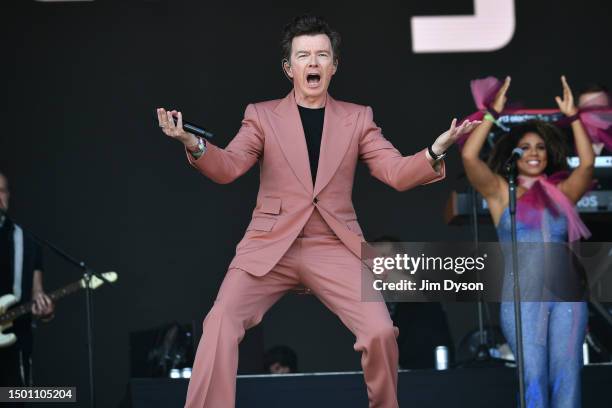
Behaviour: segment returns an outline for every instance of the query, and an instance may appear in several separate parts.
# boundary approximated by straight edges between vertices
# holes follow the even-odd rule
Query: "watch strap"
[[[431,145],[429,145],[428,148],[429,155],[431,156],[434,161],[438,161],[442,159],[446,156],[446,152],[444,152],[440,154],[436,154],[433,150]]]

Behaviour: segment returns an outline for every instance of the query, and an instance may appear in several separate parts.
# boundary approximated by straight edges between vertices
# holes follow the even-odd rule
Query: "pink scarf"
[[[592,142],[597,143],[602,143],[606,146],[608,150],[612,150],[612,107],[608,106],[595,106],[597,101],[593,101],[589,106],[582,107],[579,112],[579,116]],[[490,76],[485,78],[472,80],[470,84],[474,101],[478,110],[465,118],[461,122],[468,120],[483,120],[484,116],[485,110],[490,109],[490,105],[494,99],[503,82],[494,77]],[[558,113],[559,111],[555,109],[526,109],[514,107],[514,108],[507,104],[508,107],[499,113],[503,115],[523,114],[527,113],[534,114],[542,114],[546,115]],[[456,143],[461,149],[470,134],[462,134]],[[567,118],[563,118],[556,124],[560,126],[569,126],[570,123]]]
[[[556,218],[560,213],[566,217],[568,224],[568,240],[571,242],[578,240],[582,237],[588,238],[592,235],[580,218],[573,203],[567,197],[564,193],[560,191],[556,185],[560,181],[568,177],[569,173],[566,171],[553,173],[550,177],[543,175],[536,177],[518,176],[519,184],[529,190],[521,196],[520,203],[517,207],[517,219],[522,222],[535,228],[539,228],[541,224],[542,212],[545,208],[549,209]]]

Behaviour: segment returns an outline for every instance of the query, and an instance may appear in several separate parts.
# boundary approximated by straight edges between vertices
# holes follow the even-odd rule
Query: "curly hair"
[[[283,32],[281,43],[282,55],[282,59],[290,59],[292,43],[293,38],[303,35],[309,35],[324,34],[328,36],[331,42],[334,62],[338,61],[339,57],[341,37],[339,33],[332,29],[324,19],[320,17],[309,15],[296,16],[293,21],[285,25]]]
[[[547,157],[547,166],[544,172],[549,175],[555,172],[569,169],[567,158],[569,154],[569,147],[563,133],[555,126],[549,123],[539,120],[532,120],[513,127],[507,134],[500,137],[494,146],[488,160],[488,165],[492,170],[495,173],[505,176],[504,163],[510,155],[512,151],[518,144],[520,140],[525,134],[530,132],[538,134],[544,141],[546,147]]]

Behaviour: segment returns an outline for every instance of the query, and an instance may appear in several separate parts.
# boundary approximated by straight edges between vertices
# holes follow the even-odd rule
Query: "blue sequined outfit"
[[[580,377],[582,365],[582,346],[585,335],[587,319],[587,306],[585,302],[522,301],[521,305],[526,399],[529,408],[572,408],[581,406]],[[540,228],[517,221],[517,237],[519,244],[519,275],[522,299],[550,299],[550,294],[543,294],[548,288],[543,283],[545,274],[543,270],[553,271],[557,268],[564,269],[567,258],[551,256],[542,250],[543,245],[527,245],[519,243],[567,242],[567,220],[564,215],[554,216],[548,209],[540,210],[522,208],[519,200],[519,211],[543,211]],[[501,304],[501,318],[502,330],[516,356],[514,305],[512,298],[513,278],[509,251],[510,245],[503,244],[506,257],[506,272],[504,278],[504,300]],[[497,227],[497,234],[501,243],[511,243],[510,214],[506,207]],[[554,266],[550,267],[552,261]]]

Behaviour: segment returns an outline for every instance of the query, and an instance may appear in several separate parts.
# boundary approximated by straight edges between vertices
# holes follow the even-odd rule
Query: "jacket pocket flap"
[[[265,213],[270,214],[278,215],[280,213],[281,205],[281,199],[276,197],[264,197],[262,200],[261,208],[261,212]]]
[[[355,233],[359,235],[363,235],[363,233],[360,227],[358,222],[355,220],[349,220],[351,221],[347,221],[346,226],[347,224],[348,229]]]
[[[247,228],[247,231],[251,230],[266,231],[271,231],[273,227],[277,220],[275,218],[259,217],[254,217]]]

